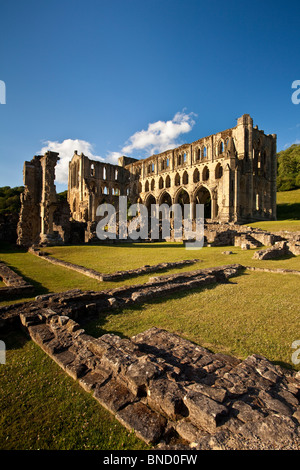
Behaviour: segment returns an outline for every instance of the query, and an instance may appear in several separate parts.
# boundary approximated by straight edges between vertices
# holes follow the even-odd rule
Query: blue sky
[[[0,79],[6,84],[6,105],[0,104],[0,186],[21,186],[23,162],[48,148],[60,151],[62,160],[58,173],[57,189],[63,191],[67,162],[75,149],[104,160],[115,161],[118,154],[142,158],[167,147],[179,145],[234,126],[238,117],[248,112],[261,130],[278,135],[278,151],[300,140],[300,106],[291,102],[293,80],[300,80],[299,59],[300,46],[299,23],[300,5],[298,1],[254,0],[250,3],[239,0],[108,0],[51,0],[1,1],[0,6],[1,27],[0,32]]]

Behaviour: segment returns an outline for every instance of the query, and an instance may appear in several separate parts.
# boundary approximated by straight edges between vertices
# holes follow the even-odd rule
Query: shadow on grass
[[[2,329],[1,332],[1,338],[4,342],[6,347],[6,351],[13,350],[17,350],[23,348],[28,341],[30,341],[30,339],[24,332],[19,329],[18,330],[14,330],[8,329],[9,330]]]
[[[32,296],[40,295],[49,293],[49,289],[45,287],[39,282],[28,277],[28,276],[24,275],[22,271],[21,271],[13,265],[9,264],[10,263],[5,263],[7,267],[8,267],[12,270],[17,274],[23,278],[26,282],[34,287],[34,294],[30,294],[26,295],[22,294],[18,295],[16,295],[13,297],[17,299],[24,298],[32,298]]]
[[[289,219],[300,220],[300,203],[283,203],[277,205],[277,220],[284,220]]]
[[[131,304],[131,305],[116,309],[101,313],[98,317],[93,319],[81,320],[80,323],[87,333],[88,334],[94,337],[99,337],[105,334],[114,334],[126,339],[130,338],[121,332],[116,330],[106,330],[104,327],[107,315],[117,315],[126,315],[127,310],[139,313],[143,311],[146,305],[158,305],[163,304],[169,300],[183,299],[191,294],[196,294],[208,290],[213,290],[222,283],[218,282],[209,284],[202,287],[197,287],[169,294],[159,298],[154,298],[138,304]],[[236,282],[232,281],[233,277],[228,281],[221,284],[238,284]],[[243,272],[242,275],[250,275],[247,273]],[[158,327],[160,325],[152,325]]]
[[[0,244],[0,256],[1,258],[1,253],[9,254],[14,253],[27,253],[27,249],[20,246],[11,244],[7,242],[1,241]]]

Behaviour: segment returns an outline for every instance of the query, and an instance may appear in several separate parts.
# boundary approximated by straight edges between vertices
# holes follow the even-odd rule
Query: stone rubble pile
[[[253,259],[265,260],[268,259],[275,259],[282,256],[299,255],[300,253],[300,243],[293,243],[285,241],[281,241],[274,244],[274,245],[266,249],[256,251],[253,256]]]

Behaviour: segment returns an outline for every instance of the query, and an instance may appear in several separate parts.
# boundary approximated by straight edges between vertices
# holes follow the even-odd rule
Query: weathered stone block
[[[197,392],[202,394],[220,403],[223,403],[227,395],[227,390],[221,387],[214,387],[203,384],[194,383],[196,384],[187,385],[186,390],[189,392]]]
[[[150,409],[149,407],[142,403],[138,402],[129,405],[116,414],[116,418],[129,430],[134,430],[137,436],[149,444],[153,444],[159,441],[167,424],[167,420],[159,414]]]
[[[179,384],[175,383],[163,378],[151,381],[147,391],[147,401],[150,407],[153,408],[161,413],[171,420],[176,420],[180,417],[187,416],[187,410],[184,404],[183,400],[185,392],[183,388]]]
[[[64,351],[53,354],[52,358],[56,361],[55,362],[66,371],[68,371],[67,368],[75,359],[76,357],[74,354],[69,351]]]
[[[98,386],[99,386],[103,385],[105,381],[109,379],[110,375],[110,373],[105,371],[96,371],[98,372],[92,371],[88,371],[84,376],[79,378],[79,383],[85,390],[89,392],[93,390]]]
[[[193,424],[207,431],[212,433],[216,432],[217,427],[220,423],[221,419],[229,412],[226,407],[207,397],[200,393],[194,392],[189,392],[184,398],[184,402],[187,407],[189,411],[189,418]]]
[[[236,411],[235,415],[236,415],[238,419],[244,422],[254,421],[262,418],[263,414],[257,410],[253,409],[250,405],[242,401],[235,401],[232,406],[232,409]]]
[[[161,371],[159,367],[155,364],[149,361],[144,361],[136,361],[129,365],[124,376],[124,378],[133,394],[137,396],[140,395],[146,394],[146,387],[150,380],[159,375]]]
[[[101,386],[96,386],[94,396],[100,404],[113,413],[117,412],[121,408],[129,403],[133,402],[135,398],[134,396],[125,385],[116,379],[113,378]]]
[[[176,431],[182,438],[183,439],[193,445],[195,445],[208,433],[204,432],[200,432],[198,428],[195,426],[189,421],[185,420],[182,420],[177,423],[176,427]]]
[[[45,342],[46,343],[49,342],[54,338],[54,334],[53,333],[47,325],[43,324],[38,324],[40,325],[33,325],[28,327],[28,330],[30,335],[38,345],[43,346]]]

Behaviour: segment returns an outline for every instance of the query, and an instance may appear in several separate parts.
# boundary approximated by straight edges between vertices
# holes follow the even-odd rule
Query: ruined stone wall
[[[232,356],[214,353],[175,334],[155,326],[128,339],[121,339],[118,335],[108,334],[95,338],[87,334],[81,323],[89,317],[101,316],[115,308],[147,301],[151,298],[164,296],[168,293],[225,281],[230,277],[241,272],[242,267],[238,265],[229,265],[221,267],[164,276],[150,280],[144,285],[128,286],[100,292],[83,292],[79,290],[36,297],[35,301],[0,308],[0,327],[21,326],[40,347],[67,373],[108,410],[127,428],[134,431],[142,440],[159,448],[209,450],[213,449],[242,450],[300,449],[300,373],[273,364],[264,357],[253,354],[242,361]]]
[[[122,166],[91,160],[82,154],[79,156],[76,151],[69,165],[68,194],[68,200],[72,216],[74,220],[85,222],[94,222],[96,219],[96,211],[98,206],[102,203],[106,202],[114,205],[118,210],[118,197],[121,195],[126,195],[127,188],[129,183],[129,172]]]
[[[195,218],[195,207],[196,203],[205,205],[205,218],[209,220],[227,222],[231,221],[242,222],[249,220],[272,220],[276,218],[276,135],[265,135],[264,131],[254,128],[252,118],[248,115],[243,115],[238,121],[235,127],[164,152],[139,161],[122,156],[117,166],[90,160],[82,154],[75,153],[69,167],[68,199],[74,220],[94,222],[96,218],[96,207],[106,201],[118,205],[116,195],[128,195],[131,203],[141,202],[150,207],[151,204],[191,204],[191,218]]]
[[[265,135],[263,131],[253,127],[252,118],[248,115],[243,115],[238,121],[236,127],[179,147],[131,164],[127,166],[131,173],[130,186],[131,201],[140,200],[147,205],[167,203],[169,205],[179,202],[194,204],[199,203],[205,204],[205,218],[215,221],[230,222],[228,221],[242,222],[250,220],[276,219],[276,135]],[[192,217],[196,216],[192,207]]]
[[[4,263],[0,261],[0,278],[7,287],[0,287],[0,300],[6,299],[10,299],[16,295],[26,295],[34,293],[34,287],[21,276]]]
[[[17,244],[27,247],[36,244],[44,243],[45,244],[63,242],[57,231],[53,229],[54,218],[54,213],[58,206],[57,196],[54,183],[55,177],[55,166],[58,159],[58,153],[49,151],[43,156],[36,156],[29,162],[25,162],[23,171],[24,191],[21,195],[21,207],[17,231]]]

